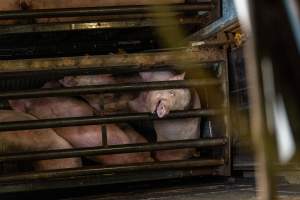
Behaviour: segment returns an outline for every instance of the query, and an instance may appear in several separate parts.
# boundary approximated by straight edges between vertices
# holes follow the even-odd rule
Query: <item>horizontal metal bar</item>
[[[0,190],[0,194],[4,194],[22,192],[29,192],[42,190],[63,189],[67,189],[82,187],[97,186],[101,186],[113,184],[124,183],[132,183],[145,181],[162,180],[179,178],[190,177],[199,177],[199,181],[202,181],[200,176],[209,175],[218,175],[216,176],[223,175],[219,172],[218,167],[205,167],[207,168],[189,169],[170,169],[166,170],[146,171],[124,173],[114,173],[113,175],[99,174],[92,175],[88,176],[72,177],[66,177],[66,178],[53,181],[31,181],[29,185],[27,182],[13,182],[5,184],[1,184]],[[73,189],[71,194],[78,193]],[[81,197],[82,195],[82,190],[79,190]],[[60,190],[65,193],[67,190]]]
[[[196,80],[174,81],[167,81],[149,82],[127,83],[107,85],[91,86],[86,86],[67,88],[60,88],[42,89],[8,92],[0,93],[0,99],[12,99],[33,98],[47,97],[62,96],[75,96],[87,94],[100,94],[104,93],[127,92],[132,91],[155,90],[160,90],[176,88],[184,88],[204,86],[219,85],[223,83],[217,79],[206,79],[204,80]]]
[[[218,160],[196,160],[178,161],[162,162],[148,163],[136,165],[122,166],[116,166],[102,167],[98,168],[94,167],[74,169],[56,170],[52,171],[38,172],[27,173],[15,175],[10,175],[0,176],[0,182],[16,182],[29,181],[40,180],[38,181],[56,178],[72,177],[79,176],[94,175],[106,173],[131,172],[145,171],[154,170],[177,169],[194,168],[220,166],[225,164],[223,159]]]
[[[39,10],[17,11],[10,11],[0,12],[0,19],[15,19],[38,18],[43,18],[64,17],[88,16],[109,15],[116,14],[118,15],[132,13],[141,13],[152,12],[156,13],[158,12],[162,12],[161,9],[154,9],[148,6],[120,6],[118,7],[105,7],[83,8],[59,9],[43,9]],[[213,9],[213,5],[210,3],[201,3],[199,4],[188,4],[172,5],[168,5],[168,9],[174,12],[199,11],[209,11]]]
[[[134,19],[128,20],[124,19],[119,21],[112,21],[108,20],[104,21],[98,21],[98,20],[90,22],[53,23],[41,23],[25,25],[14,25],[0,26],[0,35],[29,33],[48,32],[68,31],[85,30],[104,30],[133,28],[152,27],[158,27],[180,25],[202,25],[204,22],[197,17],[184,17],[182,18],[176,18],[171,22],[164,20],[155,20],[150,18],[142,19]]]
[[[118,54],[110,55],[83,56],[73,57],[50,58],[36,59],[8,60],[0,60],[0,72],[32,71],[41,70],[71,69],[86,69],[98,67],[108,67],[106,68],[117,66],[127,66],[131,65],[136,67],[143,66],[159,65],[163,64],[170,65],[188,65],[189,63],[208,62],[206,61],[224,60],[223,50],[216,46],[215,47],[203,48],[196,49],[196,48],[180,50],[180,51],[157,52],[147,53]]]
[[[31,71],[9,72],[0,72],[0,78],[1,80],[21,77],[24,78],[37,76],[42,77],[56,77],[73,76],[84,75],[107,74],[114,74],[131,73],[135,72],[156,71],[163,71],[172,69],[179,70],[195,69],[204,68],[208,68],[214,64],[219,64],[225,62],[222,60],[213,60],[215,61],[210,61],[195,63],[191,63],[188,65],[165,64],[145,65],[138,66],[134,65],[114,66],[109,66],[85,68],[74,68],[66,69],[44,70]]]
[[[216,139],[206,139],[190,140],[180,141],[160,142],[153,144],[138,144],[120,145],[116,145],[108,147],[98,147],[77,149],[55,150],[50,151],[34,152],[23,153],[13,154],[6,154],[0,155],[0,162],[16,161],[25,160],[39,160],[43,159],[66,158],[72,157],[91,156],[98,155],[115,154],[124,153],[143,152],[161,150],[167,150],[187,148],[200,148],[221,146],[226,144],[227,139],[223,138],[218,138]]]
[[[114,115],[109,115],[98,117],[99,116],[89,117],[63,118],[55,119],[39,120],[35,120],[12,122],[6,122],[0,123],[0,131],[10,131],[25,130],[42,129],[47,128],[70,127],[74,126],[95,125],[115,123],[119,123],[135,121],[150,120],[163,120],[185,118],[193,118],[205,116],[213,116],[222,114],[225,112],[222,110],[209,110],[193,109],[195,110],[181,111],[177,111],[169,113],[166,117],[162,118],[158,118],[155,114],[147,113],[134,113],[126,115],[122,114]]]

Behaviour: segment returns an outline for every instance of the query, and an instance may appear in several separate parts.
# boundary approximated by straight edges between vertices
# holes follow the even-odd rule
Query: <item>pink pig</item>
[[[39,130],[33,130],[15,131],[11,131],[1,132],[0,137],[0,153],[17,153],[26,152],[43,151],[50,150],[67,149],[71,149],[72,147],[66,140],[59,136],[51,129],[43,129]],[[42,160],[34,162],[34,166],[36,170],[48,170],[70,168],[74,168],[81,167],[81,159],[77,158],[64,158],[62,159]],[[36,118],[30,115],[25,113],[8,110],[0,110],[0,122],[26,121],[29,120],[36,120]]]
[[[49,98],[30,99],[20,100],[11,100],[10,104],[15,110],[27,112],[35,116],[40,119],[62,118],[73,117],[93,116],[93,109],[86,103],[78,99],[65,97],[53,97]],[[73,147],[80,148],[102,146],[102,137],[101,126],[97,125],[90,125],[88,126],[68,127],[56,128],[54,129],[58,134],[69,142]],[[147,143],[147,141],[139,134],[129,127],[121,129],[120,127],[114,124],[108,124],[107,126],[108,145],[132,144],[139,143]],[[107,165],[132,163],[152,161],[150,153],[139,153],[121,154],[94,156],[92,159]]]
[[[167,90],[158,90],[142,92],[138,98],[130,102],[129,104],[132,110],[136,112],[147,112],[156,113],[159,118],[163,118],[168,115],[170,111],[180,110],[193,109],[200,109],[201,106],[199,97],[195,91],[193,96],[192,91],[188,89],[169,89]],[[164,141],[185,140],[192,139],[200,139],[200,118],[191,118],[189,119],[161,120],[154,121],[154,126],[157,136],[157,141],[161,142]],[[156,151],[156,158],[163,161],[170,160],[179,160],[186,159],[192,156],[196,149],[179,149],[181,150],[176,150]],[[166,71],[164,72],[146,72],[140,73],[144,81],[148,82],[151,81],[167,81],[184,80],[185,74],[175,75],[171,72]]]

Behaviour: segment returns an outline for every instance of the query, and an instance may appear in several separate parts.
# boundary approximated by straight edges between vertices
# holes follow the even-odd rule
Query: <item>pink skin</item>
[[[22,100],[11,100],[10,105],[16,110],[28,112],[41,119],[46,119],[68,117],[74,117],[93,116],[93,110],[89,105],[82,101],[76,99],[63,97],[57,98],[51,98],[30,99]],[[91,125],[89,126],[69,127],[59,128],[55,128],[55,130],[58,134],[69,142],[73,147],[80,148],[102,146],[102,138],[101,127],[98,125]],[[114,124],[107,125],[108,144],[111,145],[130,144],[141,143],[148,143],[141,135],[129,128],[123,129]],[[149,153],[133,153],[131,154],[122,154],[114,155],[96,156],[91,158],[106,165],[113,165],[131,163],[152,161]]]
[[[115,84],[116,82],[114,78],[109,74],[106,74],[102,75],[93,75],[73,76],[68,76],[58,81],[65,87],[74,87],[83,86],[100,85]],[[101,95],[96,94],[92,94],[90,95],[84,95],[82,96],[92,107],[98,111],[102,111],[100,107]],[[106,102],[112,102],[115,95],[111,94],[104,94],[105,103]]]
[[[140,81],[140,77],[132,76],[116,77],[109,74],[102,74],[98,75],[94,75],[74,76],[68,76],[58,81],[65,87],[76,87],[80,86],[101,85],[114,84],[121,83],[136,82]],[[99,94],[84,95],[82,96],[94,109],[98,111],[103,111],[100,107],[101,98],[104,98],[105,111],[110,112],[120,112],[128,110],[128,102],[135,97],[131,94],[108,94],[110,93],[101,95]]]
[[[116,82],[112,75],[108,74],[103,74],[105,75],[92,75],[74,76],[69,76],[65,77],[59,81],[63,86],[68,87],[82,86],[97,85],[115,84]]]
[[[170,90],[153,91],[147,92],[142,92],[138,98],[130,102],[129,105],[132,110],[136,112],[149,112],[156,113],[160,119],[168,115],[170,111],[179,110],[183,110],[190,104],[191,100],[191,94],[189,90],[185,89],[172,89]],[[180,119],[172,120],[154,121],[154,126],[157,136],[157,141],[161,142],[166,141],[179,140],[198,139],[200,136],[200,119],[196,118],[190,119]],[[156,159],[163,161],[178,160],[187,159],[191,157],[195,151],[195,149],[179,149],[181,150],[176,150],[156,151]],[[155,81],[178,80],[184,80],[184,74],[179,75],[175,75],[170,72],[147,72],[145,73],[141,73],[142,78],[146,81]],[[196,94],[194,96],[192,108],[197,109],[201,107],[199,98]]]
[[[170,89],[168,90],[157,90],[145,92],[142,92],[138,98],[130,102],[129,105],[131,109],[137,112],[147,112],[156,113],[159,118],[162,118],[169,114],[170,111],[178,110],[182,110],[188,106],[191,99],[191,95],[189,89]],[[178,75],[174,76],[171,72],[146,72],[140,74],[146,82],[151,81],[163,81],[170,80],[168,81],[183,80],[185,75],[185,74]]]
[[[31,130],[8,132],[2,132],[0,135],[0,152],[3,153],[31,152],[36,151],[56,150],[61,149],[71,149],[72,147],[66,140],[59,136],[51,129],[44,129],[40,130]],[[71,168],[76,168],[81,167],[81,159],[77,158],[63,158],[65,159],[42,160],[34,162],[34,166],[36,170],[49,170]],[[8,110],[0,110],[0,121],[3,122],[19,121],[36,120],[36,118],[30,115],[25,113]]]

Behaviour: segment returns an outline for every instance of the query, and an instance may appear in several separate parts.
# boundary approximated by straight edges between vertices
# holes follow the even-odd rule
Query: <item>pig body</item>
[[[10,101],[11,106],[15,109],[24,111],[30,113],[40,119],[62,118],[71,117],[93,116],[93,109],[86,103],[80,100],[72,98],[62,97],[57,98],[53,97],[49,98],[31,99]],[[56,128],[54,129],[58,134],[69,142],[73,147],[80,148],[102,146],[102,137],[101,126],[97,125],[91,125],[89,126],[68,127]],[[132,144],[135,143],[146,143],[147,141],[140,135],[136,132],[128,128],[123,130],[118,126],[114,124],[108,124],[107,127],[108,145]],[[121,164],[141,162],[151,161],[150,154],[148,153],[132,153],[130,154],[108,155],[94,156],[92,159],[107,165],[116,164]]]
[[[197,94],[193,95],[190,90],[186,89],[167,89],[169,90],[152,91],[142,92],[138,98],[130,102],[130,106],[133,111],[138,112],[148,112],[157,113],[158,117],[161,118],[165,117],[170,111],[175,110],[184,110],[189,107],[194,109],[198,109],[201,107],[199,98]],[[192,139],[196,139],[200,137],[200,119],[196,118],[192,118],[188,119],[182,119],[170,120],[154,121],[154,128],[156,132],[157,136],[157,141],[161,142],[166,141],[183,140]],[[156,158],[163,161],[172,160],[179,160],[186,159],[192,156],[195,150],[193,149],[182,149],[178,150],[156,151]],[[185,75],[175,75],[171,72],[165,71],[167,72],[151,72],[141,73],[141,75],[146,82],[151,81],[162,81],[183,80]]]
[[[71,149],[72,147],[68,142],[61,137],[56,134],[52,129],[43,129],[39,130],[28,130],[20,131],[2,132],[0,135],[0,146],[1,144],[0,153],[12,153],[29,152],[50,150],[67,149]],[[34,162],[34,166],[36,170],[48,170],[57,169],[72,168],[76,168],[81,166],[81,160],[78,158],[66,158],[62,159],[44,160]],[[30,115],[25,113],[8,110],[0,110],[0,121],[3,122],[19,121],[36,120],[36,118]]]
[[[157,134],[157,140],[160,141],[184,140],[199,139],[200,137],[200,118],[189,118],[185,119],[178,119],[170,120],[154,121],[154,127]],[[195,149],[179,149],[181,150],[176,150],[160,151],[156,152],[156,158],[159,160],[178,160],[187,159],[191,157],[195,153]],[[201,107],[199,98],[197,95],[193,95],[193,102],[192,109],[198,109]]]
[[[59,81],[64,87],[90,86],[93,85],[104,85],[121,83],[136,82],[141,82],[140,76],[113,76],[109,74],[101,74],[99,75],[91,75],[75,76],[71,76],[65,77]],[[103,101],[104,105],[105,111],[110,112],[117,112],[128,111],[128,102],[135,98],[135,94],[120,94],[116,93],[112,94],[107,93],[105,94],[98,94],[84,95],[82,96],[92,107],[98,111],[103,111],[100,106],[100,102]]]

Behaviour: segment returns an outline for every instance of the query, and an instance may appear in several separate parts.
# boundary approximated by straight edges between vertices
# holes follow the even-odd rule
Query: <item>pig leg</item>
[[[113,165],[119,164],[121,163],[125,164],[136,163],[149,162],[153,162],[153,158],[152,160],[151,155],[149,152],[139,152],[137,153],[133,153],[123,154],[113,155],[116,156],[112,159],[106,156],[102,157],[102,158],[106,164]],[[124,144],[143,144],[147,143],[147,141],[143,136],[138,133],[128,125],[124,125],[119,131],[123,132],[127,137],[128,141],[129,142],[125,142],[124,140]]]
[[[48,170],[61,169],[74,168],[78,168],[82,166],[80,158],[62,158],[64,159],[59,159],[45,160],[37,161],[35,165],[35,169],[41,171]],[[52,140],[51,144],[48,149],[50,150],[69,149],[73,148],[68,142],[61,137],[57,135],[52,135],[47,139],[51,139]]]
[[[56,134],[52,129],[42,129],[40,130],[29,130],[9,132],[4,132],[0,134],[0,153],[13,153],[28,152],[41,151],[61,149],[69,149],[73,147],[65,140],[61,137]],[[43,170],[59,168],[66,168],[81,167],[81,160],[78,158],[69,158],[67,159],[63,159],[48,161],[46,162],[50,164],[42,164],[46,161],[38,161],[37,169],[43,169]],[[20,112],[0,110],[0,122],[22,121],[31,120],[36,120],[36,118],[30,115]]]
[[[53,132],[49,132],[45,134],[43,133],[39,133],[33,134],[35,133],[27,132],[27,133],[23,131],[23,133],[17,132],[19,133],[2,133],[0,137],[1,145],[0,151],[4,153],[23,152],[31,152],[38,151],[64,149],[69,149],[73,147],[70,144],[62,138],[57,135]],[[81,160],[78,158],[65,158],[63,159],[43,160],[35,162],[34,166],[36,170],[50,170],[54,169],[75,168],[81,166]]]
[[[59,128],[55,129],[61,136],[71,143],[73,147],[82,148],[102,146],[102,134],[100,126],[83,126],[81,127],[75,127]],[[126,129],[128,130],[123,130],[114,124],[110,124],[106,126],[107,128],[107,135],[108,145],[112,146],[115,145],[127,144],[142,143],[148,142],[140,135],[132,130]],[[144,162],[148,162],[152,161],[150,153],[139,153],[121,154],[103,155],[93,156],[89,158],[97,162],[99,162],[105,165],[116,165],[134,163]]]

